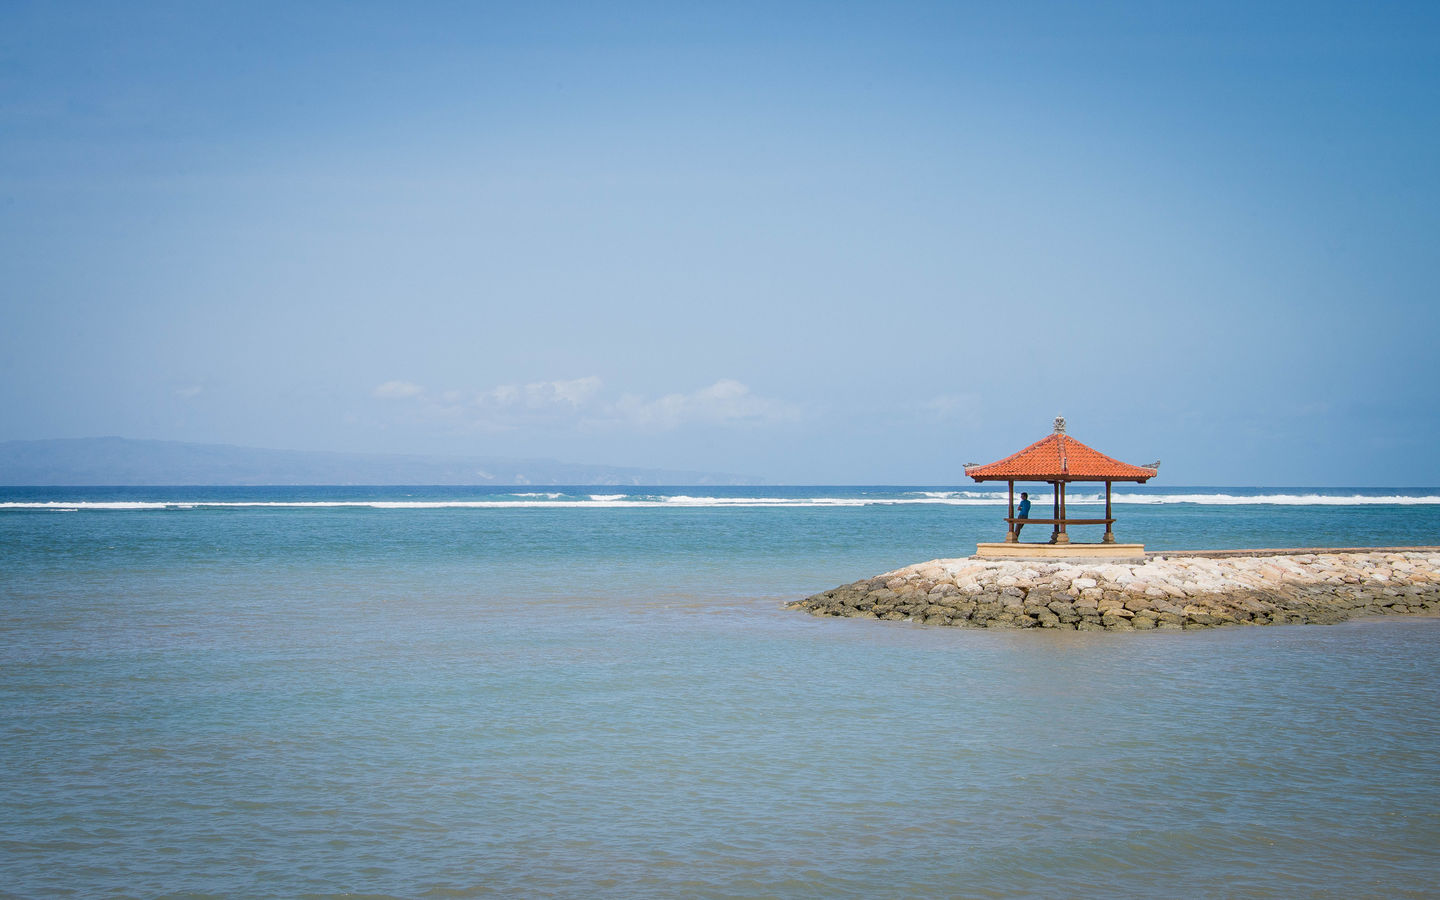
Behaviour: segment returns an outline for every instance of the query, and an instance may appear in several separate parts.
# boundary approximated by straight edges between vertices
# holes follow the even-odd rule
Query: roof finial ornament
[[[1055,417],[1054,422],[1054,432],[1058,434],[1062,434],[1066,433],[1066,421],[1063,415]]]

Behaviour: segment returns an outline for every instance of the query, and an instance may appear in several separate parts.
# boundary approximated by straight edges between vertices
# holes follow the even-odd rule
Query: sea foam
[[[323,509],[423,510],[430,509],[611,509],[867,507],[872,506],[995,506],[1008,504],[1006,492],[961,491],[913,491],[884,497],[865,491],[836,496],[723,496],[674,494],[590,494],[570,497],[558,492],[514,494],[491,499],[359,500],[116,500],[60,500],[0,502],[0,510],[117,511],[228,509]],[[1269,506],[1337,506],[1440,505],[1440,495],[1427,493],[1346,494],[1294,493],[1235,494],[1222,492],[1190,493],[1140,493],[1116,492],[1111,502],[1124,505]],[[1073,490],[1067,494],[1068,506],[1094,505],[1105,502],[1103,493],[1086,490]],[[1042,488],[1036,491],[1038,505],[1043,508],[1051,495]]]

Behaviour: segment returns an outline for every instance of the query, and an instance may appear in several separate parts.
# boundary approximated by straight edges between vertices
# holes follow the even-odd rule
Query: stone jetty
[[[1094,630],[1196,629],[1230,625],[1331,624],[1364,615],[1440,613],[1440,548],[1397,548],[1391,549],[1215,552],[1191,554],[1150,554],[1142,561],[937,559],[831,589],[787,605],[817,615],[904,621],[944,626]]]

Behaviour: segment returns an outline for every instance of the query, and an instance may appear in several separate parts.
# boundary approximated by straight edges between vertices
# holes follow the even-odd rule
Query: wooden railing
[[[1069,518],[1062,519],[1050,518],[1024,518],[1017,517],[1004,519],[1011,525],[1040,524],[1090,525],[1101,524],[1108,526],[1112,525],[1115,520],[1114,518],[1083,519]]]

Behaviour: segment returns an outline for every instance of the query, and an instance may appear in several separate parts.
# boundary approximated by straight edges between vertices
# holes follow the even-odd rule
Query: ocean
[[[0,488],[0,897],[1436,897],[1440,860],[1440,619],[1399,617],[1310,626],[1121,634],[1001,632],[804,616],[783,602],[928,558],[962,556],[1003,535],[1004,492],[944,487],[433,488],[335,487]],[[1129,486],[1116,489],[1116,537],[1155,549],[1440,544],[1440,488],[1326,489]]]

